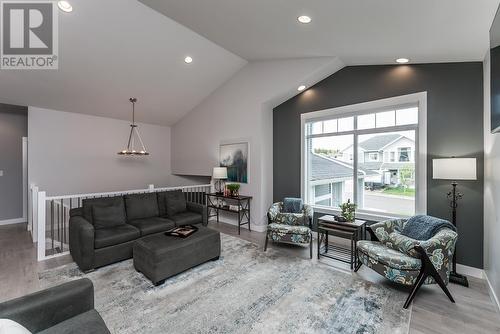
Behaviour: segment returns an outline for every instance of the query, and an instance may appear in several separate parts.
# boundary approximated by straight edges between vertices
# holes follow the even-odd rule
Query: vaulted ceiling
[[[406,57],[418,63],[483,60],[488,44],[488,32],[498,5],[498,0],[380,0],[374,1],[356,0],[152,0],[139,0],[247,60],[327,56],[337,56],[346,64],[376,64],[393,63],[397,57]],[[309,15],[313,21],[306,25],[296,22],[299,15]]]
[[[139,0],[69,0],[75,10],[71,13],[59,12],[59,70],[0,70],[0,103],[24,105],[123,119],[130,119],[129,97],[137,96],[137,121],[163,125],[174,124],[231,77],[249,61],[267,59],[318,57],[338,57],[346,64],[378,64],[393,63],[396,57],[408,57],[413,62],[481,61],[488,47],[488,31],[500,0],[380,0],[376,1],[352,0]],[[296,18],[300,15],[312,16],[312,23],[305,25],[299,24]],[[187,65],[183,59],[189,55],[194,61]]]
[[[74,9],[72,13],[59,12],[59,70],[0,70],[0,102],[23,105],[123,119],[131,119],[131,108],[128,97],[137,97],[136,116],[138,121],[162,125],[173,124],[202,101],[207,96],[242,67],[246,61],[181,25],[135,0],[70,0]],[[183,61],[188,54],[194,59],[190,65]]]

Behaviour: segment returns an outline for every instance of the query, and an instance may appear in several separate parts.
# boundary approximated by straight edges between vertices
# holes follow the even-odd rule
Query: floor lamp
[[[457,223],[456,219],[458,202],[464,195],[457,191],[457,180],[477,180],[476,162],[476,158],[443,158],[441,159],[433,159],[433,179],[451,180],[452,190],[447,195],[450,200],[450,206],[452,210],[452,222],[455,227],[457,227]],[[455,249],[452,269],[450,273],[450,282],[462,285],[468,287],[468,281],[466,276],[457,273],[456,268],[456,249]]]

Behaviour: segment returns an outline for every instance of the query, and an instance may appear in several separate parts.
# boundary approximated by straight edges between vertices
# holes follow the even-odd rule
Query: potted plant
[[[229,196],[236,197],[240,194],[239,193],[240,184],[232,183],[234,184],[227,184],[226,187],[227,191],[228,189],[229,195]]]
[[[340,205],[341,210],[341,214],[343,218],[345,218],[347,222],[352,222],[355,220],[355,216],[356,204],[350,202],[350,200],[349,198],[347,202]]]

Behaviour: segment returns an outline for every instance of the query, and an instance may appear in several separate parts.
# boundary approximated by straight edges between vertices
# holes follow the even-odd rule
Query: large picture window
[[[418,210],[419,190],[420,175],[417,171],[421,166],[417,158],[419,154],[419,103],[416,101],[410,104],[388,106],[369,109],[366,103],[360,111],[350,109],[346,112],[339,112],[335,109],[307,114],[303,118],[304,149],[303,154],[303,194],[305,201],[315,207],[335,210],[343,203],[349,200],[357,204],[358,212],[383,216],[413,216]]]

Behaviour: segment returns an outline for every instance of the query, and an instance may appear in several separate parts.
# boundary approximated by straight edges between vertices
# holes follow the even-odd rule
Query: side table
[[[357,271],[359,268],[361,263],[358,258],[356,248],[357,241],[366,239],[366,221],[360,220],[356,220],[353,222],[339,222],[335,220],[334,216],[326,215],[318,218],[318,260],[322,256],[350,264],[351,269]],[[329,235],[350,239],[351,243],[349,248],[339,245],[329,244]]]
[[[252,197],[239,195],[240,196],[225,196],[222,194],[210,193],[206,194],[207,214],[207,221],[212,217],[217,217],[217,222],[219,222],[219,211],[221,210],[227,212],[237,213],[238,217],[238,234],[240,234],[241,226],[248,224],[248,228],[250,232],[250,204]],[[233,209],[228,205],[219,205],[219,198],[236,204],[238,209]],[[210,213],[211,209],[216,212],[212,214]]]

